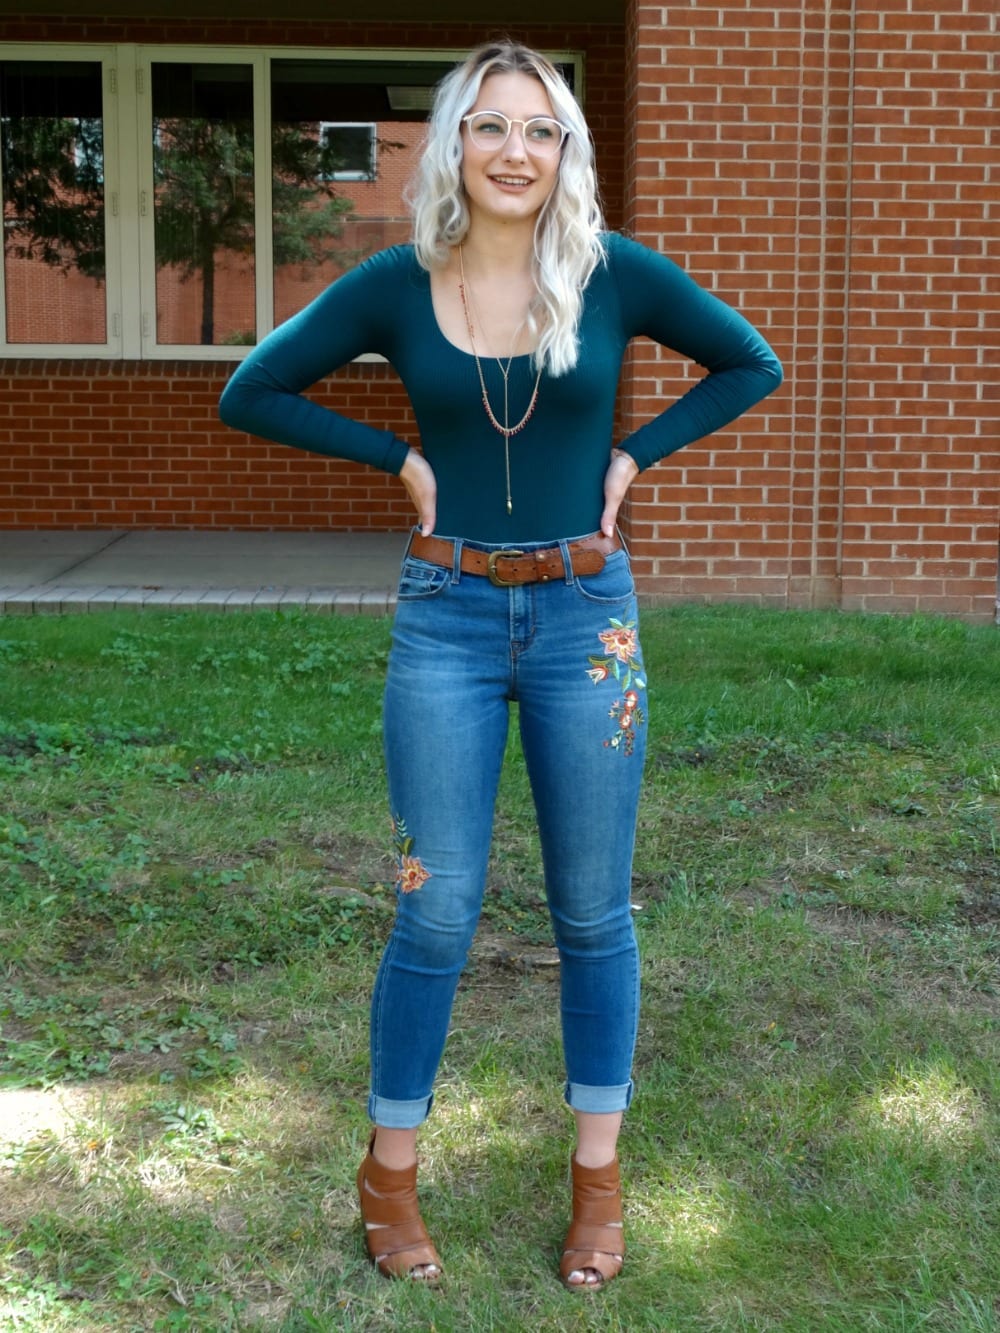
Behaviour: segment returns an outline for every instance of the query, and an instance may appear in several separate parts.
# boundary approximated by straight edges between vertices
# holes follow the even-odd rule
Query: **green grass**
[[[622,1140],[630,1252],[624,1276],[594,1300],[564,1292],[553,1277],[567,1211],[568,1114],[562,1103],[556,991],[529,796],[516,737],[508,744],[485,918],[459,997],[433,1116],[422,1139],[424,1211],[448,1269],[439,1291],[381,1281],[365,1262],[352,1180],[366,1138],[367,994],[391,918],[392,841],[382,776],[379,708],[390,622],[365,618],[124,614],[0,619],[0,1328],[22,1330],[438,1330],[785,1330],[789,1333],[1000,1329],[1000,859],[1000,635],[961,622],[718,608],[646,612],[643,635],[650,678],[650,746],[633,885],[645,983],[634,1101]]]

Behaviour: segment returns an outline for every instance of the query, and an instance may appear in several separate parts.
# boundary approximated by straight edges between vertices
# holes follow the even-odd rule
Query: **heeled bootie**
[[[442,1271],[441,1259],[431,1241],[420,1214],[416,1187],[417,1165],[395,1171],[385,1167],[372,1155],[376,1134],[372,1132],[367,1155],[359,1167],[357,1185],[369,1254],[381,1273],[387,1277],[438,1282]],[[430,1269],[421,1275],[413,1272],[420,1268]]]
[[[618,1156],[605,1166],[590,1168],[579,1166],[574,1155],[571,1161],[572,1185],[572,1221],[565,1241],[560,1267],[560,1278],[570,1290],[598,1291],[621,1272],[625,1251]],[[572,1272],[585,1273],[589,1268],[600,1275],[598,1281],[568,1282]]]

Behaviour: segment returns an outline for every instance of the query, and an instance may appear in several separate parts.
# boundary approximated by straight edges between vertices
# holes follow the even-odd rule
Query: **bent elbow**
[[[234,378],[228,382],[220,396],[217,409],[219,418],[223,424],[233,429],[251,432],[247,423],[247,407],[245,395],[241,387]]]
[[[784,379],[784,369],[781,362],[769,346],[761,361],[760,369],[766,385],[762,396],[766,396],[772,393],[780,387]]]

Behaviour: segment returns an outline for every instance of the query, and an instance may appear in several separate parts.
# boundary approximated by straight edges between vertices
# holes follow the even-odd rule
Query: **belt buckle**
[[[524,555],[523,550],[513,549],[504,549],[490,553],[487,564],[487,577],[494,586],[503,587],[516,586],[515,581],[503,579],[497,570],[496,563],[499,558],[516,558]]]

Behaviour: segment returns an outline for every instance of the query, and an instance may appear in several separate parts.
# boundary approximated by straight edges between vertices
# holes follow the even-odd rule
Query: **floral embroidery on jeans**
[[[400,892],[406,894],[420,888],[431,876],[419,858],[411,855],[414,839],[409,835],[404,821],[401,816],[393,816],[392,823],[395,849],[398,857],[396,884]]]
[[[644,714],[638,703],[638,694],[631,689],[625,693],[623,700],[616,700],[609,711],[609,717],[617,720],[618,730],[614,736],[604,742],[605,747],[622,750],[625,755],[631,755],[634,748],[636,728],[644,723]]]
[[[605,747],[620,750],[627,756],[633,753],[636,729],[644,724],[645,718],[637,691],[646,689],[644,670],[640,659],[636,621],[622,621],[611,618],[609,628],[597,634],[606,651],[606,656],[590,656],[587,673],[596,685],[611,679],[624,690],[623,697],[615,700],[607,715],[618,723],[616,733],[604,742]]]

